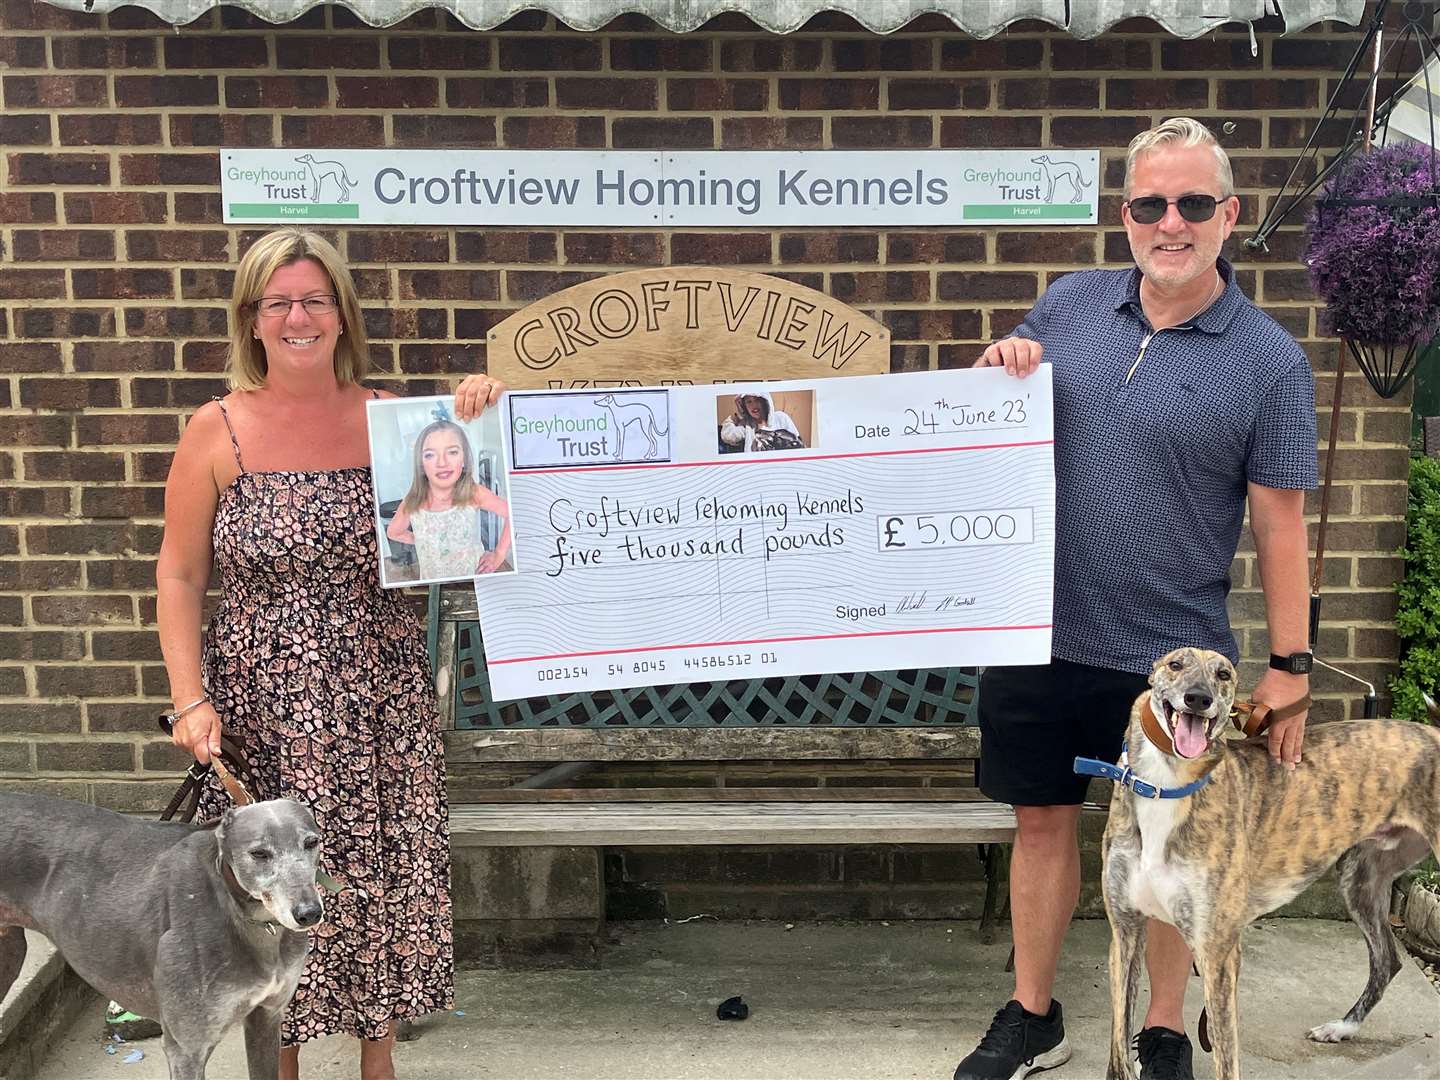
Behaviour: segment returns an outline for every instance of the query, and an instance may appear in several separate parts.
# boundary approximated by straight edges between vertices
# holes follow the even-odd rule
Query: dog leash
[[[222,734],[220,751],[207,766],[196,761],[189,767],[180,786],[160,816],[160,820],[174,820],[179,813],[182,821],[191,821],[197,811],[201,788],[208,772],[213,770],[235,806],[245,806],[256,802],[250,790],[254,785],[253,774],[238,745],[226,735]],[[167,734],[173,734],[173,723],[169,713],[162,713],[158,720],[159,728]]]
[[[1236,729],[1242,732],[1248,737],[1252,737],[1265,731],[1275,722],[1283,720],[1308,710],[1312,704],[1312,696],[1307,693],[1291,704],[1278,708],[1273,708],[1262,703],[1246,701],[1235,702],[1231,712],[1230,717]]]

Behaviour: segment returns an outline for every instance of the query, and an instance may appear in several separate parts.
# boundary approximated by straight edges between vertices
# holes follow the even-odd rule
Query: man
[[[1220,252],[1240,213],[1228,157],[1209,131],[1194,119],[1174,118],[1136,137],[1128,148],[1122,216],[1137,268],[1068,274],[1045,292],[1013,336],[990,345],[975,366],[1001,366],[1022,379],[1044,361],[1051,363],[1055,389],[1057,520],[1052,664],[987,669],[981,683],[979,787],[993,800],[1015,804],[1018,826],[1011,867],[1011,902],[1015,951],[1015,991],[975,1051],[959,1064],[954,1080],[1014,1080],[1069,1059],[1061,1006],[1051,997],[1062,941],[1079,893],[1078,822],[1087,782],[1071,771],[1076,755],[1116,761],[1130,709],[1156,659],[1178,645],[1208,648],[1239,658],[1225,609],[1229,578],[1247,500],[1263,589],[1272,662],[1252,696],[1276,708],[1293,703],[1308,691],[1307,536],[1303,518],[1304,491],[1317,483],[1313,376],[1305,355],[1286,332],[1245,297]],[[1190,1080],[1194,1069],[1182,1011],[1190,954],[1174,927],[1151,921],[1149,931],[1150,1004],[1138,1043],[1142,1080]],[[1306,715],[1301,713],[1269,730],[1271,755],[1292,769],[1299,762]]]

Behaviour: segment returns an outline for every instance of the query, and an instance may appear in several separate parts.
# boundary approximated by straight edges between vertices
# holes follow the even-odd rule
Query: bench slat
[[[1011,807],[985,802],[939,803],[830,803],[757,802],[751,803],[612,803],[527,805],[508,803],[459,805],[451,809],[450,832],[455,846],[644,846],[921,843],[926,844],[1000,843],[1012,841],[1016,822]]]
[[[456,802],[549,804],[588,803],[696,802],[708,804],[734,802],[828,802],[854,804],[881,802],[967,803],[988,801],[980,789],[967,787],[862,787],[847,788],[829,787],[798,788],[787,786],[757,787],[716,787],[712,786],[641,788],[469,788],[463,778],[451,777],[451,793]]]

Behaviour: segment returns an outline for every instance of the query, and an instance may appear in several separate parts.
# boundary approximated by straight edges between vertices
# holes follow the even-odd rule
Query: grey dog
[[[103,994],[160,1022],[171,1080],[203,1080],[207,1061],[229,1027],[243,1019],[250,1080],[274,1080],[278,1073],[281,1017],[296,989],[310,941],[305,931],[319,922],[324,911],[316,883],[321,836],[311,812],[293,799],[270,800],[227,811],[216,826],[138,820],[81,803],[41,796],[0,792],[0,999],[16,979],[26,952],[24,928],[44,933],[80,976]]]

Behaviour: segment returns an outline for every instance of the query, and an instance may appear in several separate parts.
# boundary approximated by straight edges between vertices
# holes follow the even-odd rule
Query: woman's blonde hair
[[[429,500],[430,486],[423,464],[424,444],[431,435],[444,431],[453,432],[461,443],[463,458],[463,475],[456,484],[452,496],[453,504],[459,506],[469,505],[473,501],[476,483],[474,479],[474,457],[470,442],[463,428],[453,421],[441,419],[432,422],[419,433],[414,444],[414,469],[411,487],[401,503],[405,513],[412,514]]]
[[[318,234],[294,227],[287,227],[270,232],[255,242],[241,258],[236,273],[230,304],[231,337],[227,359],[227,375],[230,388],[249,391],[263,386],[269,367],[262,342],[252,335],[256,317],[255,304],[273,274],[283,267],[308,259],[314,261],[327,273],[339,305],[341,333],[332,358],[337,380],[343,385],[360,381],[368,369],[368,346],[358,296],[350,273],[334,246]]]
[[[1227,153],[1219,144],[1212,132],[1203,123],[1188,117],[1173,117],[1135,136],[1129,144],[1126,157],[1123,192],[1126,199],[1130,197],[1135,163],[1140,156],[1169,146],[1185,147],[1202,146],[1210,147],[1215,157],[1221,198],[1228,198],[1234,194],[1233,172]]]

